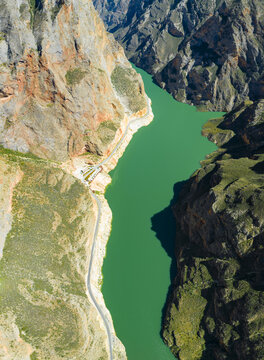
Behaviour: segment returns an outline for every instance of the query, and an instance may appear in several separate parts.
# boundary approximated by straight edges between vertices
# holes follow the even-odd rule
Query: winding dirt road
[[[113,349],[113,340],[114,330],[111,331],[112,326],[104,313],[104,312],[98,303],[93,293],[91,282],[91,274],[96,245],[97,235],[98,237],[99,226],[102,214],[102,205],[100,200],[90,188],[91,196],[95,199],[98,208],[98,212],[93,239],[92,249],[91,254],[88,271],[87,278],[87,285],[88,293],[100,315],[104,323],[108,337],[109,347],[110,360],[114,360]],[[131,125],[135,122],[141,120],[141,121],[149,117],[152,113],[151,106],[151,102],[149,98],[146,98],[148,107],[147,113],[143,117],[139,117],[130,121],[128,124],[122,137],[109,156],[104,160],[100,163],[94,166],[94,168],[98,168],[98,167],[103,165],[110,160],[119,148],[124,140],[126,136]]]

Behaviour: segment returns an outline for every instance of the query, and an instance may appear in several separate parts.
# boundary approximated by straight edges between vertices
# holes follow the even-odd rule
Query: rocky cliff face
[[[71,158],[84,164],[88,159],[96,161],[116,144],[117,139],[121,136],[129,115],[144,112],[147,103],[141,77],[132,69],[120,45],[107,33],[90,0],[0,0],[0,274],[0,358],[4,360],[84,359],[105,360],[109,358],[109,346],[106,331],[98,312],[87,295],[86,281],[97,212],[87,187],[70,174],[70,161],[61,163]],[[126,359],[125,351],[115,337],[113,352],[115,359]],[[93,284],[99,292],[100,284]],[[88,153],[77,160],[77,155]]]
[[[129,58],[136,64],[152,74],[156,82],[170,92],[177,100],[200,106],[212,110],[231,110],[247,98],[256,99],[264,96],[263,78],[264,52],[263,30],[264,26],[264,4],[258,0],[244,0],[240,1],[232,0],[180,0],[176,1],[170,0],[161,1],[151,0],[140,2],[129,0],[100,1],[94,0],[95,5],[109,29],[123,46]]]
[[[24,152],[31,152],[39,156],[51,159],[66,160],[69,156],[81,154],[86,150],[101,155],[106,151],[112,141],[125,113],[136,112],[144,107],[144,89],[141,79],[131,67],[125,57],[122,49],[106,31],[90,0],[73,1],[69,0],[2,0],[0,6],[0,144],[7,148]],[[120,83],[126,83],[125,76],[133,80],[133,93],[117,93],[111,79],[112,71],[123,68],[123,79],[119,77]],[[130,104],[131,97],[134,103]]]
[[[263,313],[264,309],[263,246],[264,215],[263,211],[264,189],[264,144],[263,140],[264,130],[264,100],[244,103],[223,118],[211,121],[204,127],[204,133],[218,144],[219,150],[211,154],[202,164],[201,169],[196,172],[185,185],[178,202],[173,208],[177,221],[176,253],[177,261],[177,276],[173,285],[173,291],[168,301],[163,327],[163,337],[175,355],[181,360],[214,359],[263,359],[264,355],[263,339],[264,335]]]

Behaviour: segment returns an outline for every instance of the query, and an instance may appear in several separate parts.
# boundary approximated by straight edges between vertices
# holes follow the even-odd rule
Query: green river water
[[[106,196],[113,213],[112,231],[107,248],[107,254],[103,267],[103,274],[104,278],[102,290],[106,304],[112,316],[117,335],[126,347],[128,360],[171,360],[175,359],[163,342],[160,336],[162,313],[170,283],[171,259],[173,248],[175,225],[169,206],[173,197],[177,195],[181,182],[187,179],[199,166],[199,162],[209,153],[217,148],[200,134],[202,125],[208,118],[217,117],[221,113],[205,113],[197,112],[195,107],[176,102],[170,95],[153,83],[151,77],[142,70],[136,69],[143,77],[146,92],[151,99],[154,116],[154,120],[149,126],[141,128],[134,136],[117,166],[110,174],[113,180],[111,185],[107,188]]]

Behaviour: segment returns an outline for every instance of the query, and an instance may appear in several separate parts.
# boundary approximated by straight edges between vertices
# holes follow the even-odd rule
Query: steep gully
[[[96,299],[93,293],[91,282],[91,275],[94,256],[95,254],[96,242],[99,229],[99,226],[102,215],[102,205],[100,200],[92,190],[90,189],[91,196],[95,199],[98,209],[97,219],[94,232],[93,239],[91,255],[89,265],[87,277],[87,287],[88,293],[103,321],[106,329],[108,339],[109,347],[109,356],[110,360],[114,360],[113,351],[113,341],[111,333],[111,325],[108,319],[105,315],[102,309]],[[147,107],[147,113],[143,117],[139,117],[130,121],[127,126],[122,137],[109,156],[104,160],[98,164],[94,166],[95,169],[107,163],[113,156],[120,147],[124,140],[127,135],[129,129],[131,125],[139,120],[143,120],[147,118],[151,115],[151,104],[150,99],[146,98],[148,106]],[[84,181],[89,187],[89,184],[84,180]]]

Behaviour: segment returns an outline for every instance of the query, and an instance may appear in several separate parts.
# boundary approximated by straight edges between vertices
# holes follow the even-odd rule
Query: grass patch
[[[33,30],[34,24],[35,26],[35,21],[37,13],[38,12],[40,12],[43,8],[43,1],[45,0],[28,0],[29,4],[30,18],[30,26]],[[40,19],[39,20],[40,22]]]
[[[17,151],[12,150],[5,148],[1,145],[0,146],[0,155],[7,155],[9,159],[9,160],[13,161],[17,161],[17,158],[23,158],[35,160],[42,161],[49,161],[47,160],[42,159],[31,153],[24,153]]]
[[[135,70],[130,68],[126,68],[121,66],[116,66],[111,75],[111,81],[117,92],[121,96],[127,98],[129,107],[132,112],[135,113],[141,110],[146,107],[147,103],[145,97],[143,93],[143,89],[141,84],[139,81],[138,76]]]
[[[30,360],[38,360],[36,352],[33,352],[30,356]]]
[[[205,347],[204,332],[201,328],[201,321],[203,317],[207,302],[207,301],[201,294],[202,290],[211,286],[212,284],[212,279],[205,265],[201,264],[200,260],[196,258],[195,261],[195,266],[187,269],[190,279],[177,289],[176,296],[176,304],[173,302],[168,315],[167,324],[164,329],[163,336],[175,356],[180,355],[180,359],[185,360],[196,360],[201,359]]]
[[[219,146],[223,145],[223,144],[229,140],[234,136],[234,132],[231,130],[224,130],[219,128],[218,126],[223,122],[224,118],[225,117],[221,117],[216,119],[212,119],[206,122],[203,126],[202,131],[202,135],[208,137],[209,140],[214,142]]]
[[[4,128],[6,130],[12,125],[12,121],[8,118],[6,118]]]
[[[21,16],[23,16],[24,13],[27,8],[27,5],[24,3],[23,2],[20,6],[19,11]]]
[[[85,77],[86,73],[86,72],[79,68],[74,68],[76,69],[72,69],[68,70],[65,76],[66,81],[67,85],[73,86],[79,84],[84,77]]]
[[[1,32],[0,33],[0,42],[5,40],[5,33]]]
[[[65,0],[57,0],[54,6],[51,11],[51,16],[52,22],[54,22],[61,8],[65,2],[63,1]]]
[[[213,134],[217,134],[223,131],[230,131],[228,130],[221,130],[218,126],[224,119],[224,117],[219,117],[221,118],[211,119],[204,124],[202,129],[204,134],[204,136],[208,136],[210,134],[215,135]]]
[[[110,121],[101,122],[97,130],[97,133],[99,137],[103,144],[108,144],[114,140],[118,126],[116,126],[114,122]]]
[[[105,121],[101,123],[100,122],[99,129],[109,129],[116,132],[117,128],[115,124],[111,121]]]
[[[57,169],[35,162],[19,163],[24,175],[21,181],[14,190],[12,211],[13,219],[12,228],[7,237],[0,265],[0,313],[10,312],[15,315],[17,325],[20,330],[20,336],[36,349],[31,358],[35,359],[54,358],[54,354],[61,358],[74,358],[79,356],[78,351],[82,348],[81,329],[83,312],[78,312],[74,303],[84,309],[89,306],[86,295],[86,284],[76,265],[85,272],[86,247],[82,235],[85,231],[86,226],[93,228],[93,218],[91,198],[86,188],[77,180]]]
[[[36,0],[29,0],[30,17],[30,24],[31,28],[33,28],[34,22],[35,13],[36,7]]]

